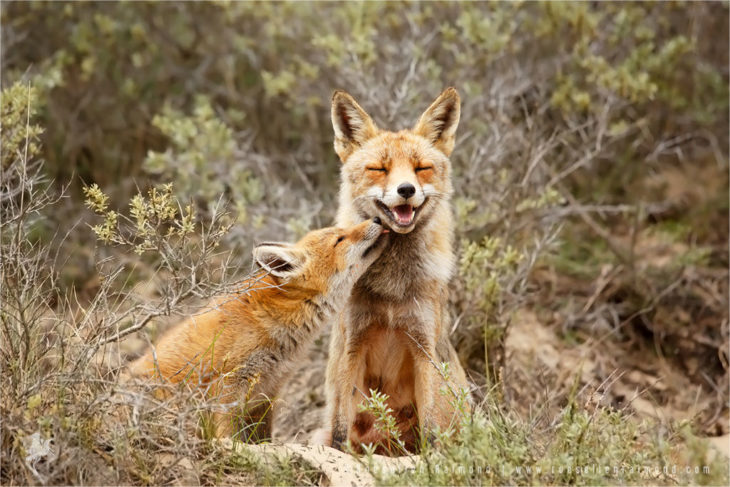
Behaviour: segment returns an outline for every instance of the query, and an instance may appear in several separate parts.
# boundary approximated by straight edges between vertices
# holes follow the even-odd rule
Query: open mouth
[[[407,227],[412,224],[416,216],[417,208],[407,204],[395,206],[391,208],[387,206],[377,199],[376,203],[379,207],[390,219],[393,222],[400,227]]]

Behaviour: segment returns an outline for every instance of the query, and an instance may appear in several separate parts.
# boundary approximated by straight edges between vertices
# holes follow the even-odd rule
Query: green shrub
[[[694,484],[721,485],[727,480],[727,464],[717,458],[713,459],[700,449],[685,455],[676,443],[678,437],[695,438],[692,434],[682,429],[646,441],[647,433],[657,426],[648,423],[636,424],[617,412],[599,408],[592,412],[567,408],[553,422],[548,433],[538,432],[530,422],[488,404],[463,425],[459,433],[437,448],[428,448],[413,469],[392,472],[373,469],[382,484],[389,485],[642,485]],[[700,467],[700,475],[694,474],[694,466]],[[686,472],[689,465],[693,472]]]

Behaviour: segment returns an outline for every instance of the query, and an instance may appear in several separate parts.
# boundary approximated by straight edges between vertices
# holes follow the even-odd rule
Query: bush
[[[135,353],[116,341],[143,329],[156,333],[160,316],[181,311],[224,289],[249,266],[249,245],[258,240],[289,240],[333,221],[337,205],[338,168],[329,120],[329,99],[334,88],[349,90],[381,126],[396,129],[409,126],[444,86],[456,85],[464,102],[453,163],[459,268],[452,287],[453,339],[475,385],[475,399],[495,401],[500,408],[527,408],[536,378],[519,385],[520,371],[511,370],[505,342],[516,314],[527,307],[569,347],[599,348],[609,340],[628,356],[634,351],[698,384],[709,411],[692,424],[704,433],[727,434],[719,419],[727,409],[727,218],[728,47],[726,3],[392,3],[93,3],[15,2],[2,5],[2,282],[3,392],[3,449],[17,459],[1,474],[8,483],[120,482],[157,483],[171,481],[153,452],[172,452],[176,461],[193,455],[223,472],[239,469],[210,460],[216,449],[190,435],[179,451],[157,440],[180,425],[195,430],[202,405],[177,398],[186,415],[171,426],[154,414],[169,407],[147,404],[146,423],[124,423],[138,433],[95,441],[101,417],[112,415],[111,391],[120,361]],[[524,417],[499,432],[482,422],[453,445],[430,453],[443,462],[452,447],[466,449],[478,435],[514,434],[516,448],[537,445],[545,438],[529,438]],[[35,433],[67,447],[46,471],[23,464],[21,453]],[[615,432],[632,452],[638,448],[609,407],[584,428],[597,446],[601,432]],[[593,416],[577,410],[576,421],[563,421],[569,393],[553,393],[550,415],[567,428]],[[538,446],[534,458],[522,451],[511,460],[540,462],[569,451],[567,441],[559,447]],[[479,449],[474,454],[507,461],[511,452]],[[490,482],[531,482],[534,478],[492,477]],[[543,434],[559,438],[569,433],[554,427]],[[412,481],[444,482],[447,478],[429,475]],[[576,477],[556,477],[550,481],[573,483]],[[96,246],[94,233],[109,245]],[[129,460],[128,451],[145,452]]]

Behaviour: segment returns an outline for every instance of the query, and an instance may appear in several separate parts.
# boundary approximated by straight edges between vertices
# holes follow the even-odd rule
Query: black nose
[[[376,217],[373,218],[373,223],[377,224],[382,225],[382,222],[380,218],[376,216]]]
[[[397,188],[397,193],[404,198],[407,199],[414,195],[416,190],[414,186],[410,183],[401,183]]]

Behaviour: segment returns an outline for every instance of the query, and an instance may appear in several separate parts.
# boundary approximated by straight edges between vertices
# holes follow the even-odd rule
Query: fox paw
[[[308,443],[311,445],[317,445],[332,446],[332,435],[330,430],[326,428],[319,428],[313,432],[310,439]]]

